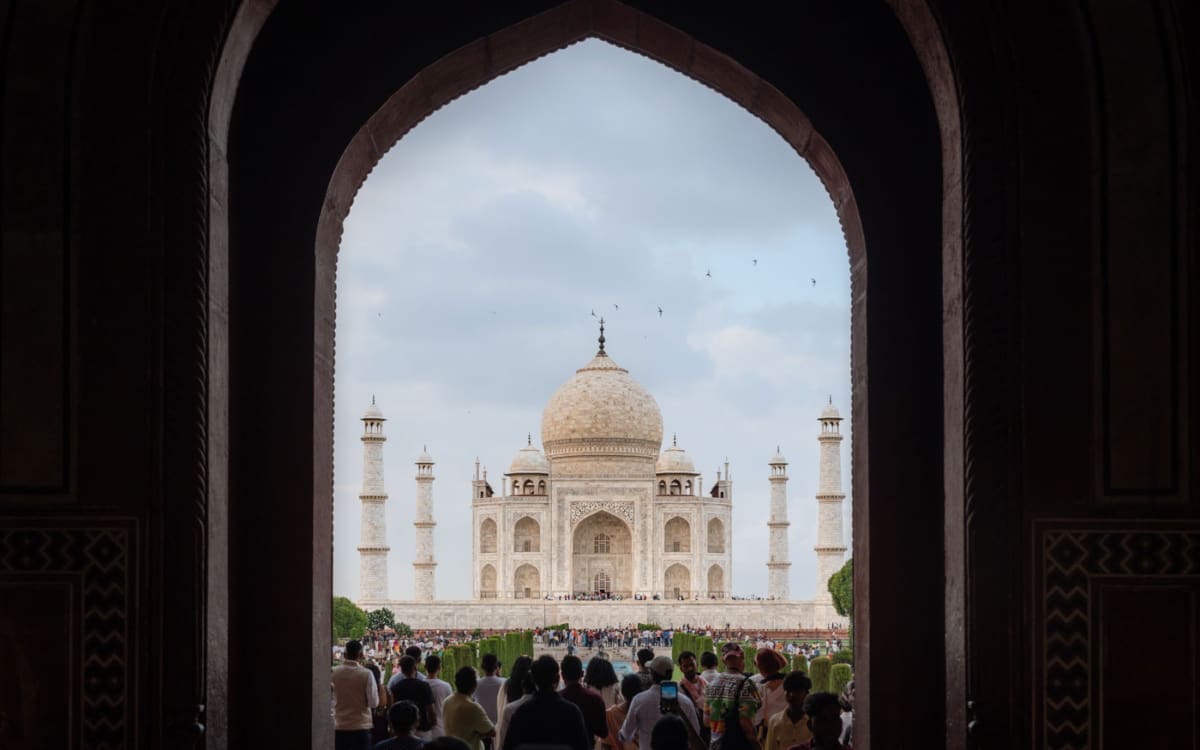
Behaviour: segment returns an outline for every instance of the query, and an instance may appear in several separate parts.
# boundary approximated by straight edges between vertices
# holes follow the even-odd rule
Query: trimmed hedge
[[[840,663],[832,665],[830,680],[830,692],[836,694],[840,694],[844,686],[852,680],[852,670],[849,664]]]
[[[821,656],[813,659],[810,664],[809,676],[813,683],[812,692],[830,692],[830,681],[833,664],[830,658],[826,656]]]
[[[807,657],[803,653],[798,653],[793,656],[791,662],[791,670],[796,671],[801,671],[808,675],[810,668]]]

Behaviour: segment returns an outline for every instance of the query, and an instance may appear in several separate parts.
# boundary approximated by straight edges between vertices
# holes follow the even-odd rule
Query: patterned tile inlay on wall
[[[1094,635],[1091,617],[1091,579],[1095,576],[1118,577],[1163,577],[1200,575],[1200,530],[1069,529],[1048,527],[1040,529],[1042,557],[1041,582],[1044,611],[1042,641],[1041,707],[1043,714],[1043,747],[1053,750],[1078,750],[1094,747],[1092,693],[1092,642]]]
[[[128,649],[133,567],[130,548],[136,532],[133,522],[102,519],[77,527],[32,527],[30,520],[21,521],[22,526],[0,527],[0,576],[13,578],[34,577],[45,574],[66,574],[72,581],[72,596],[78,601],[81,618],[79,653],[81,661],[76,679],[80,687],[81,746],[85,748],[123,748],[132,746],[134,740],[128,731],[129,693],[132,674]],[[46,524],[62,524],[62,520],[46,520]]]

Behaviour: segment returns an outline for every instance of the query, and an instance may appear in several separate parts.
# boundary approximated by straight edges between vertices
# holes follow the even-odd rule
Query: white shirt
[[[493,675],[494,676],[485,676],[478,679],[476,692],[474,696],[476,700],[484,709],[490,720],[495,724],[499,716],[498,709],[498,695],[504,688],[505,678]]]
[[[660,710],[661,696],[661,685],[654,686],[637,694],[631,702],[620,732],[620,742],[636,741],[640,747],[649,748],[652,731],[655,724],[662,715]],[[698,735],[700,729],[695,706],[687,695],[680,691],[678,695],[681,717],[690,724]]]
[[[431,708],[434,724],[428,734],[431,739],[445,736],[445,724],[442,704],[453,692],[449,683],[443,680],[435,678],[427,680],[433,695],[433,703]]]
[[[335,730],[356,730],[371,729],[373,725],[371,711],[379,703],[379,691],[373,673],[352,660],[345,660],[343,664],[333,669],[331,675],[334,721]]]

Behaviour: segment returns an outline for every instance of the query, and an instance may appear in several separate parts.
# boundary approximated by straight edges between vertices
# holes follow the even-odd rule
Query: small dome
[[[362,418],[364,420],[371,420],[384,421],[384,417],[382,412],[375,403],[373,397],[371,405],[367,407]]]
[[[549,474],[549,465],[547,460],[539,449],[531,445],[527,445],[518,451],[514,457],[509,470],[509,475],[522,474]]]
[[[417,458],[415,463],[420,464],[432,464],[435,462],[423,446],[423,451]]]
[[[656,474],[684,474],[693,475],[697,474],[692,460],[685,450],[677,446],[673,440],[673,445],[662,452],[656,464]]]
[[[787,460],[782,454],[778,446],[776,453],[772,458],[769,463],[772,464],[787,464]]]
[[[836,408],[832,405],[832,401],[823,409],[820,418],[822,420],[841,420],[840,414]]]

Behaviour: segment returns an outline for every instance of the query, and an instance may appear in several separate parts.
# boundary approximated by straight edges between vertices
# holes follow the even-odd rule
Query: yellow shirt
[[[810,740],[813,736],[803,715],[798,722],[792,722],[785,709],[770,717],[763,750],[785,750],[794,745]]]
[[[442,706],[446,735],[457,737],[467,743],[471,750],[482,750],[482,737],[493,730],[494,726],[487,716],[483,708],[469,696],[456,692],[446,699]]]

